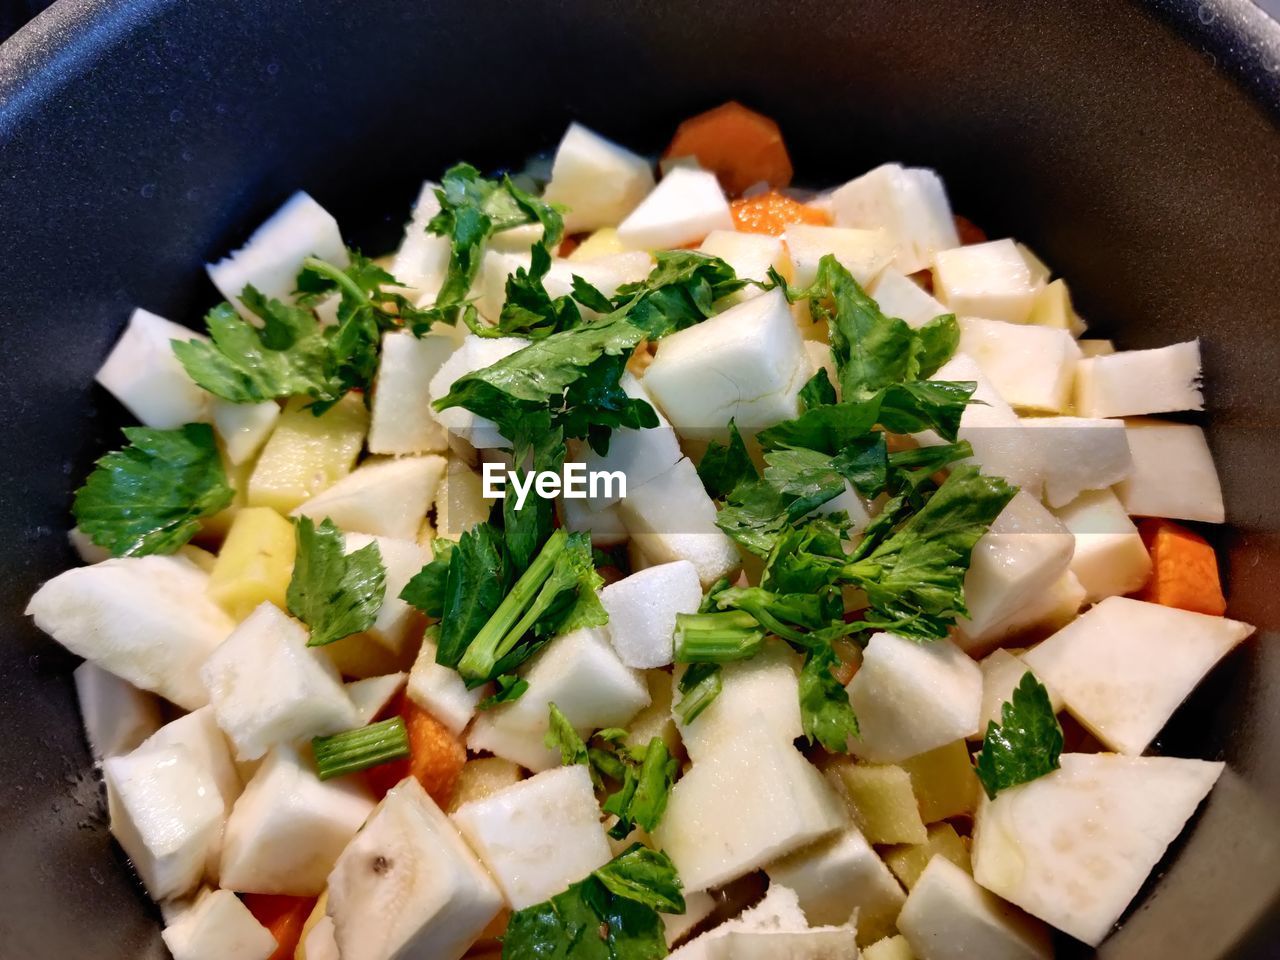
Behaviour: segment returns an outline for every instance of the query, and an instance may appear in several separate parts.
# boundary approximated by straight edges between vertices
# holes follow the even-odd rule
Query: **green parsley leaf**
[[[510,674],[504,674],[495,678],[496,689],[494,693],[480,701],[477,705],[477,710],[484,711],[493,709],[503,704],[517,700],[527,691],[529,684],[526,679]]]
[[[720,665],[711,663],[697,663],[689,666],[681,676],[678,685],[681,699],[675,703],[673,709],[683,724],[687,725],[693,722],[716,698],[723,690],[723,678]]]
[[[686,910],[681,883],[671,860],[667,855],[637,843],[595,872],[595,876],[615,895],[646,906],[663,913],[680,915]]]
[[[817,741],[831,753],[847,753],[849,739],[859,736],[859,727],[846,690],[831,671],[838,665],[838,659],[829,644],[813,647],[807,654],[799,678],[799,693],[803,730],[810,743]]]
[[[715,439],[711,441],[697,469],[699,478],[712,499],[724,499],[740,482],[757,478],[758,474],[735,422],[730,419],[729,428],[729,440],[727,444]]]
[[[587,746],[585,742],[555,703],[549,703],[550,726],[543,739],[546,748],[559,751],[562,765],[569,766],[579,764],[590,766]]]
[[[327,517],[317,528],[310,517],[302,516],[296,519],[297,552],[292,576],[286,595],[288,610],[310,628],[309,646],[323,646],[372,627],[382,604],[385,592],[385,573],[377,543],[371,543],[349,554],[344,554],[344,536]]]
[[[1013,692],[1011,700],[1003,705],[1001,723],[989,722],[981,751],[977,757],[977,773],[989,798],[994,799],[1000,791],[1034,780],[1059,768],[1064,743],[1063,732],[1052,707],[1048,692],[1031,671],[1027,671]]]
[[[825,368],[820,368],[814,375],[802,388],[799,395],[800,408],[802,412],[822,406],[832,405],[838,402],[836,391]]]
[[[438,664],[455,668],[469,645],[499,607],[514,579],[501,532],[488,523],[481,523],[462,533],[456,546],[449,552],[449,564],[446,572],[440,618],[440,633],[436,659]]]
[[[447,580],[452,554],[457,545],[454,541],[443,538],[435,538],[432,543],[433,558],[416,574],[406,584],[399,594],[400,599],[420,610],[428,616],[439,619],[444,615]]]

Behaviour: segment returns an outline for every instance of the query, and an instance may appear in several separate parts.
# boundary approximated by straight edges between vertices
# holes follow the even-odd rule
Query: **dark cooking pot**
[[[1232,769],[1099,957],[1210,960],[1280,956],[1276,925],[1280,875],[1280,519],[1280,389],[1280,256],[1280,28],[1246,1],[1130,3],[1119,0],[950,0],[946,3],[599,0],[222,0],[63,0],[0,49],[0,564],[0,953],[6,960],[162,957],[155,918],[111,843],[79,730],[67,656],[20,615],[34,587],[72,562],[65,540],[70,492],[122,423],[116,404],[91,385],[93,373],[135,304],[194,325],[215,296],[201,270],[298,186],[312,192],[366,251],[391,246],[419,182],[460,157],[495,168],[552,145],[572,117],[637,148],[658,150],[679,118],[733,96],[780,119],[802,181],[834,183],[891,158],[939,168],[959,210],[997,235],[1023,238],[1065,277],[1095,332],[1134,348],[1205,337],[1212,431],[1232,525],[1221,534],[1234,616],[1261,625],[1259,635],[1229,658],[1175,718],[1158,745],[1169,754],[1226,759]]]

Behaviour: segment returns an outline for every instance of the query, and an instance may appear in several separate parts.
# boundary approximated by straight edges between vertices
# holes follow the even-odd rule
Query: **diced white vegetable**
[[[1050,268],[1041,260],[1037,254],[1026,245],[1015,241],[1017,247],[1027,264],[1034,281],[1047,284],[1052,274]]]
[[[1077,341],[1084,358],[1107,356],[1116,353],[1113,341],[1109,340],[1084,338]]]
[[[484,497],[481,475],[460,458],[450,457],[443,477],[437,489],[434,505],[437,535],[457,541],[463,532],[488,519],[491,501]]]
[[[934,171],[923,168],[905,168],[897,164],[884,164],[849,182],[835,191],[830,201],[837,225],[866,228],[879,227],[886,229],[896,250],[894,265],[905,275],[929,267],[937,252],[959,246],[960,242],[943,183]]]
[[[980,726],[975,738],[983,737],[990,722],[1001,723],[1003,705],[1011,700],[1013,692],[1027,672],[1033,672],[1019,655],[1004,649],[997,649],[978,663],[983,675],[982,715]],[[1049,689],[1051,703],[1056,713],[1062,710],[1061,698]]]
[[[659,410],[643,384],[629,373],[624,373],[619,382],[625,393],[631,398],[645,401],[653,407],[658,418],[657,426],[641,430],[619,429],[611,433],[608,454],[601,455],[584,448],[582,460],[588,473],[617,471],[624,474],[628,492],[667,470],[683,457],[675,430]],[[614,484],[609,496],[598,496],[583,502],[598,510],[615,505],[621,498],[618,485]]]
[[[437,422],[431,403],[428,383],[458,346],[456,338],[450,334],[432,332],[420,338],[406,331],[389,331],[383,335],[379,366],[373,390],[368,446],[370,453],[398,455],[442,452],[448,447],[445,429]]]
[[[850,739],[850,749],[857,755],[873,761],[893,763],[969,736],[977,730],[982,698],[982,675],[976,664],[948,639],[922,644],[885,632],[872,635],[864,652],[862,665],[846,688],[860,727],[860,736]]]
[[[367,725],[388,706],[405,686],[409,675],[403,672],[398,672],[351,681],[344,684],[344,688],[356,709],[356,727]]]
[[[480,800],[465,803],[453,813],[453,820],[499,884],[510,908],[518,910],[547,899],[587,876],[611,857],[589,773],[582,764],[547,770]]]
[[[820,341],[805,339],[804,348],[810,362],[811,375],[816,375],[819,370],[825,370],[829,380],[834,386],[838,385],[838,374],[834,359],[829,344]]]
[[[312,256],[344,269],[349,261],[336,220],[305,192],[297,192],[253,233],[243,247],[206,268],[210,278],[223,297],[233,303],[248,320],[256,319],[240,302],[239,297],[246,285],[252,285],[266,297],[292,303],[297,277],[305,258]]]
[[[653,261],[648,253],[641,251],[628,251],[583,262],[554,258],[542,284],[552,298],[572,293],[573,276],[577,274],[607,297],[612,297],[621,285],[644,279],[652,269]],[[491,249],[485,253],[479,283],[479,294],[476,305],[482,316],[496,323],[506,298],[506,281],[520,269],[530,270],[531,258],[527,252],[514,253]],[[580,311],[588,320],[599,315],[594,311],[579,304]]]
[[[640,676],[622,663],[601,628],[583,628],[556,638],[532,660],[524,675],[530,686],[516,701],[483,713],[472,726],[468,740],[469,750],[486,750],[536,771],[549,769],[560,763],[559,751],[548,748],[543,741],[549,726],[549,704],[555,703],[579,733],[585,735],[599,728],[623,726],[650,701],[648,691]]]
[[[635,544],[654,564],[688,559],[696,568],[705,588],[738,567],[740,558],[734,543],[715,524],[716,506],[706,492],[691,460],[683,458],[665,472],[643,484],[628,490],[628,497],[619,503],[622,518]]]
[[[407,694],[414,703],[428,712],[456,735],[462,732],[475,714],[477,705],[485,692],[483,688],[468,690],[460,675],[454,670],[436,662],[437,644],[428,637],[423,642],[409,675]]]
[[[975,877],[983,886],[1093,947],[1102,941],[1220,775],[1224,764],[1179,758],[1068,754],[1061,757],[1061,768],[1046,776],[1001,792],[994,801],[983,800],[978,814],[973,851]]]
[[[597,509],[593,507],[589,499],[562,498],[556,500],[561,524],[568,530],[589,533],[593,546],[605,548],[619,545],[627,542],[628,534],[617,504]],[[615,438],[623,431],[614,431]]]
[[[1241,622],[1117,596],[1106,599],[1023,656],[1028,665],[1061,696],[1068,710],[1101,741],[1118,753],[1140,755],[1164,726],[1175,710],[1209,671],[1235,645],[1253,633],[1255,627]]]
[[[429,233],[425,227],[440,210],[440,204],[435,192],[439,184],[426,180],[421,188],[412,210],[411,218],[406,225],[402,241],[393,259],[390,271],[397,281],[410,289],[404,292],[414,298],[425,298],[425,302],[433,303],[446,275],[451,247],[450,238]]]
[[[874,515],[879,512],[880,504],[870,503],[857,492],[846,479],[844,486],[844,491],[834,498],[820,505],[810,512],[810,516],[827,515],[842,511],[848,515],[849,523],[849,535],[854,536],[863,532]]]
[[[1112,486],[1128,477],[1133,467],[1126,431],[1121,421],[1075,417],[1031,417],[1023,420],[1023,425],[1038,432],[1033,437],[1039,441],[1039,460],[1044,472],[1045,484],[1044,497],[1051,509],[1063,507],[1085,491],[1098,491]]]
[[[963,870],[943,857],[934,856],[912,890],[898,919],[898,926],[919,960],[1052,960],[1054,953],[1048,932],[1040,923],[983,889]]]
[[[717,905],[715,898],[705,891],[697,891],[685,895],[686,911],[682,914],[661,914],[667,943],[669,947],[677,943],[714,911]]]
[[[1082,494],[1069,503],[1053,511],[1072,534],[1075,542],[1070,568],[1084,588],[1086,602],[1095,603],[1106,597],[1132,593],[1142,587],[1150,575],[1152,562],[1139,534],[1119,500],[1111,490],[1094,490]]]
[[[1225,522],[1225,512],[1218,475],[1203,430],[1198,426],[1141,418],[1126,420],[1127,437],[1133,461],[1133,469],[1129,477],[1116,486],[1116,493],[1129,514],[1216,523]]]
[[[307,647],[307,630],[270,603],[263,603],[210,655],[201,673],[220,726],[232,741],[241,760],[254,760],[264,755],[272,746],[309,737],[333,734],[354,727],[357,715],[335,667],[319,649]]]
[[[617,224],[627,217],[654,187],[652,168],[648,160],[599,135],[578,123],[571,123],[557,149],[550,179],[544,193],[545,201],[563,204],[568,208],[564,214],[565,228],[571,234]]]
[[[699,248],[701,252],[720,258],[731,266],[738,277],[763,282],[768,281],[768,273],[771,268],[781,271],[785,270],[790,261],[786,246],[781,238],[760,234],[746,233],[735,230],[716,230],[709,233]],[[729,296],[728,301],[732,303],[740,302],[758,295],[762,292],[759,287],[750,285]]]
[[[413,629],[417,621],[416,611],[399,596],[406,585],[432,558],[431,549],[419,545],[416,541],[382,536],[376,537],[352,532],[344,537],[345,553],[349,554],[376,542],[385,572],[384,598],[373,625],[365,633],[392,651],[398,653],[404,652],[410,642],[416,640]]]
[[[465,374],[489,367],[528,345],[528,341],[521,338],[484,338],[469,334],[431,379],[429,386],[430,398],[434,402],[446,396],[455,381]],[[509,441],[502,437],[494,423],[461,407],[451,407],[436,413],[436,418],[450,433],[478,449],[509,446]]]
[[[252,459],[260,450],[275,426],[281,411],[279,404],[272,400],[254,404],[239,404],[212,397],[212,415],[215,428],[223,441],[227,456],[233,465],[239,465]]]
[[[158,900],[184,895],[201,881],[212,850],[219,841],[225,820],[222,797],[190,751],[181,746],[143,747],[130,753],[106,759],[103,765],[111,822],[111,832],[120,843],[153,899]]]
[[[859,954],[853,927],[847,924],[834,927],[824,927],[794,932],[768,931],[730,931],[709,946],[708,955],[712,960],[807,960],[858,960]]]
[[[691,562],[682,560],[648,568],[607,586],[600,591],[600,600],[610,618],[606,630],[616,651],[625,665],[635,668],[655,668],[672,663],[673,641],[677,614],[696,612],[702,600],[702,590],[696,567]]]
[[[1018,607],[1003,618],[978,631],[968,629],[955,631],[953,638],[957,645],[972,657],[977,658],[996,648],[1020,639],[1038,640],[1059,629],[1075,617],[1085,602],[1086,591],[1072,572],[1067,570],[1047,587],[1035,592],[1025,604]]]
[[[266,960],[276,952],[277,944],[271,932],[258,921],[246,905],[233,893],[227,890],[212,890],[202,897],[190,909],[163,930],[162,937],[174,960]]]
[[[495,884],[449,820],[414,778],[406,778],[386,795],[362,829],[343,852],[329,877],[327,913],[333,918],[336,942],[343,960],[389,960],[412,957],[458,960],[501,909],[502,897]]]
[[[312,517],[317,523],[328,517],[343,531],[414,541],[432,501],[446,465],[445,459],[438,454],[394,459],[367,460],[350,473],[295,509],[291,515]]]
[[[664,817],[652,834],[656,845],[671,857],[687,890],[703,890],[740,877],[840,829],[845,823],[844,809],[830,785],[792,744],[781,739],[759,713],[740,726],[737,736],[721,740],[710,754],[696,761],[672,789]]]
[[[284,745],[273,748],[245,788],[226,823],[219,882],[226,888],[242,892],[314,896],[323,891],[327,876],[344,849],[374,809],[374,803],[360,777],[343,777],[321,782],[310,756],[303,757],[294,746]]]
[[[1064,413],[1070,405],[1071,391],[1080,354],[1074,340],[1066,330],[971,317],[960,319],[961,332],[959,350],[971,356],[1002,397],[1014,407],[1037,412]]]
[[[902,319],[915,329],[921,327],[936,317],[950,312],[947,308],[918,284],[897,269],[890,267],[882,271],[871,291],[882,312],[888,316]]]
[[[697,169],[680,168],[671,170],[645,198],[617,227],[618,238],[630,250],[648,250],[674,248],[700,242],[713,230],[733,230],[734,224],[729,205],[714,173]]]
[[[937,254],[934,262],[935,292],[954,313],[1016,323],[1026,323],[1036,296],[1044,282],[1037,281],[1013,240],[1004,239],[942,251]]]
[[[209,702],[199,672],[207,657],[232,631],[235,623],[206,594],[208,576],[187,559],[174,555],[111,559],[95,565],[68,570],[42,585],[25,609],[38,627],[68,649],[140,688],[159,694],[186,709],[194,709]]]
[[[1201,364],[1199,341],[1194,340],[1154,349],[1126,351],[1089,358],[1079,365],[1075,387],[1075,406],[1082,415],[1094,417],[1123,417],[1166,412],[1203,409],[1203,395],[1200,388]]]
[[[310,929],[305,931],[300,943],[296,960],[342,960],[337,944],[333,918],[326,913]]]
[[[243,787],[227,738],[218,726],[211,706],[206,706],[171,721],[158,729],[143,745],[148,748],[170,748],[179,747],[185,749],[217,791],[223,803],[224,815],[229,814]]]
[[[860,285],[867,286],[894,260],[895,248],[892,236],[884,229],[857,229],[806,224],[793,224],[788,226],[783,237],[791,257],[793,268],[793,283],[798,287],[808,287],[816,278],[820,261],[825,255],[832,255],[853,277]]]
[[[83,724],[92,755],[95,761],[130,752],[161,726],[160,706],[157,698],[87,660],[75,669],[73,676]]]
[[[882,938],[864,949],[861,955],[861,960],[916,960],[905,937],[898,935]]]
[[[106,389],[146,426],[162,429],[172,429],[188,423],[207,419],[210,396],[191,379],[173,351],[171,341],[207,340],[204,336],[143,309],[134,309],[123,332],[95,377],[96,381]]]
[[[662,339],[642,383],[681,435],[721,436],[732,417],[741,429],[762,428],[798,414],[797,394],[810,375],[810,366],[800,336],[782,291],[774,290],[733,307],[703,322]]]
[[[731,933],[738,931],[765,931],[800,932],[808,929],[808,923],[800,907],[795,892],[778,883],[771,883],[763,899],[739,915],[698,936],[670,954],[670,960],[712,960],[717,945]],[[686,900],[690,896],[686,889]]]

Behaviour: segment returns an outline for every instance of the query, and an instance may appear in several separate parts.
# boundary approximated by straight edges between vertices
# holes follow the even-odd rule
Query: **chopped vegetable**
[[[1214,616],[1223,616],[1227,609],[1221,585],[1216,555],[1212,546],[1207,540],[1187,528],[1168,520],[1152,518],[1141,521],[1137,527],[1152,560],[1152,573],[1145,587],[1135,595],[1142,600]]]
[[[384,599],[385,575],[377,543],[373,542],[349,554],[344,553],[344,539],[340,530],[327,518],[317,528],[311,518],[303,516],[296,519],[297,549],[293,575],[287,591],[288,610],[310,627],[309,646],[322,646],[370,628],[375,621]]]
[[[399,716],[370,725],[330,736],[313,738],[312,747],[320,778],[324,780],[364,770],[377,765],[408,756],[410,751],[405,725]]]
[[[276,950],[266,960],[293,960],[305,925],[316,904],[317,898],[280,895],[245,893],[241,898],[252,914],[271,934],[277,945]]]
[[[765,234],[772,236],[782,236],[790,224],[801,223],[826,226],[830,224],[830,217],[823,211],[815,207],[801,203],[775,190],[766,193],[733,201],[730,207],[737,231]]]
[[[679,663],[720,663],[749,658],[759,652],[766,635],[754,617],[744,612],[731,610],[711,613],[678,614],[676,619],[675,650],[675,661]]]
[[[1047,690],[1029,670],[1013,692],[1011,700],[1003,705],[1001,723],[990,722],[977,761],[977,773],[987,794],[993,800],[1001,790],[1034,780],[1057,769],[1063,746],[1063,732],[1052,707]]]
[[[465,745],[438,720],[407,697],[402,697],[394,714],[403,723],[409,743],[409,756],[370,768],[364,775],[377,796],[383,795],[406,777],[412,777],[420,783],[432,799],[443,808],[448,806],[466,760]]]
[[[793,170],[780,130],[774,120],[731,101],[681,122],[664,155],[671,158],[694,157],[701,166],[716,173],[729,194],[738,195],[753,185],[763,182],[773,187],[785,187],[791,182]]]

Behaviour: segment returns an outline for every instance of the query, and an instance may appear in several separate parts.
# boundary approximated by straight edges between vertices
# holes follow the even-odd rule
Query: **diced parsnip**
[[[490,366],[529,345],[527,340],[513,337],[483,338],[472,334],[465,337],[459,347],[449,356],[430,380],[429,391],[433,403],[446,396],[455,381],[464,375]],[[435,413],[437,421],[444,426],[451,436],[479,449],[509,446],[509,441],[502,436],[493,422],[461,407],[451,407]]]
[[[1074,310],[1066,282],[1062,278],[1048,283],[1039,291],[1032,305],[1027,323],[1063,330],[1078,338],[1086,331],[1086,325]]]
[[[1126,420],[1127,435],[1134,465],[1130,476],[1116,486],[1116,492],[1129,515],[1164,517],[1172,519],[1220,523],[1225,521],[1225,511],[1217,472],[1203,431],[1199,426],[1142,418]]]
[[[601,228],[593,232],[574,248],[568,255],[566,259],[574,263],[582,263],[626,252],[626,249],[618,238],[616,229],[611,226]]]
[[[789,226],[783,238],[791,258],[794,286],[807,287],[815,281],[822,256],[832,255],[853,277],[860,285],[867,286],[894,260],[895,248],[891,235],[884,229],[859,229],[798,224]]]
[[[1092,339],[1086,338],[1077,341],[1084,358],[1112,355],[1116,352],[1113,341],[1102,339]]]
[[[484,688],[468,689],[458,672],[436,662],[437,644],[429,637],[424,639],[410,673],[407,688],[407,697],[434,716],[455,734],[460,734],[475,715],[476,706],[485,694]]]
[[[184,424],[208,419],[211,396],[191,379],[173,351],[171,341],[207,340],[201,334],[138,307],[131,315],[123,332],[95,377],[96,381],[106,389],[144,425],[161,429],[172,429]]]
[[[186,709],[196,709],[209,701],[199,674],[207,657],[230,633],[235,623],[206,595],[209,577],[188,560],[174,555],[115,558],[95,565],[71,569],[46,582],[31,599],[25,611],[41,629],[66,648],[144,690],[158,694]]]
[[[626,745],[642,751],[654,737],[662,738],[672,756],[681,756],[683,751],[681,737],[672,713],[672,705],[674,693],[671,677],[664,671],[651,670],[644,673],[643,678],[650,696],[650,704],[644,708],[628,723]]]
[[[928,824],[949,818],[971,814],[976,807],[979,787],[964,739],[959,739],[951,743],[907,759],[901,764],[910,777],[914,794],[919,804],[922,819]]]
[[[87,660],[74,669],[73,677],[84,728],[92,756],[97,761],[132,751],[161,726],[160,704],[156,697]]]
[[[593,472],[619,472],[624,476],[628,492],[669,469],[683,457],[676,433],[667,419],[657,408],[646,386],[629,373],[624,373],[620,379],[620,386],[629,397],[644,401],[654,407],[659,422],[655,427],[637,430],[619,428],[611,434],[608,453],[601,455],[583,445],[580,457],[589,475]],[[590,498],[584,503],[597,510],[616,505],[622,498],[620,484],[614,483],[607,494],[602,486],[599,495]]]
[[[899,928],[908,941],[914,954],[924,960],[1052,960],[1054,953],[1049,934],[1044,926],[980,887],[966,872],[945,858],[934,857],[916,882],[898,919]]]
[[[617,504],[597,509],[593,508],[590,499],[562,498],[555,501],[561,526],[570,531],[589,533],[593,547],[606,548],[619,546],[627,541],[628,534]],[[616,437],[620,431],[614,431]]]
[[[847,922],[857,909],[857,942],[868,944],[892,932],[897,915],[905,899],[903,891],[886,866],[857,828],[850,825],[835,836],[798,851],[766,867],[771,883],[778,883],[795,891],[810,925],[834,925]]]
[[[1017,643],[1025,644],[1039,641],[1064,626],[1075,617],[1085,602],[1086,591],[1069,569],[1053,582],[1007,616],[979,632],[956,631],[953,638],[957,645],[972,657],[981,657],[997,647]]]
[[[1153,566],[1137,529],[1129,518],[1123,505],[1110,489],[1084,492],[1069,503],[1053,511],[1072,534],[1075,542],[1070,568],[1084,589],[1086,602],[1095,603],[1109,596],[1124,595],[1139,589],[1148,579]]]
[[[1001,792],[993,802],[985,800],[979,813],[973,851],[975,878],[985,887],[1093,947],[1103,939],[1219,777],[1224,764],[1178,758],[1067,754],[1061,757],[1061,768],[1046,776]]]
[[[581,124],[572,122],[558,146],[544,199],[567,206],[564,218],[566,232],[574,233],[614,225],[625,219],[654,187],[652,168],[648,160],[595,133]]]
[[[368,415],[360,397],[349,394],[318,418],[307,407],[307,398],[296,397],[288,401],[254,468],[248,484],[248,505],[271,507],[284,515],[351,472],[362,447],[368,422]]]
[[[1037,431],[1033,437],[1039,441],[1039,459],[1044,471],[1045,483],[1045,499],[1050,508],[1063,507],[1083,492],[1108,488],[1128,477],[1134,466],[1123,421],[1065,416],[1061,417],[1031,417],[1023,420],[1023,425]]]
[[[1140,529],[1141,539],[1151,555],[1153,574],[1138,597],[1150,602],[1220,617],[1227,610],[1221,584],[1216,555],[1213,547],[1207,540],[1185,527],[1163,519],[1143,520]]]
[[[252,285],[266,297],[292,303],[298,273],[306,257],[313,256],[344,269],[349,261],[336,220],[305,192],[297,192],[252,234],[244,246],[215,263],[207,265],[208,275],[223,297],[233,303],[248,320],[258,321],[238,300],[245,286]]]
[[[893,266],[882,271],[871,290],[873,296],[883,313],[890,317],[900,318],[914,328],[920,328],[936,317],[950,312],[946,307],[914,281]]]
[[[926,828],[920,816],[918,803],[913,792],[909,774],[900,766],[856,763],[842,759],[827,767],[827,777],[839,788],[854,823],[871,844],[923,843],[927,839]]]
[[[1014,241],[1006,239],[955,248],[937,253],[934,264],[935,292],[950,309],[958,314],[1016,323],[1027,323],[1036,298],[1044,284],[1036,279]]]
[[[427,231],[427,224],[441,209],[435,192],[439,185],[427,180],[422,186],[413,206],[410,219],[405,227],[403,238],[390,266],[390,271],[397,281],[409,288],[406,294],[414,299],[422,299],[427,303],[433,303],[447,271],[451,245],[448,237],[432,234]]]
[[[884,228],[890,235],[892,247],[896,249],[894,264],[901,273],[910,274],[929,267],[937,253],[958,246],[960,242],[943,183],[934,171],[923,168],[905,168],[898,164],[884,164],[845,184],[833,193],[831,203],[837,225],[864,228]]]
[[[905,937],[898,935],[884,938],[865,948],[862,953],[862,960],[916,960],[910,946]]]
[[[483,485],[481,476],[464,461],[451,456],[437,489],[434,503],[437,536],[457,541],[463,532],[488,519],[492,503],[483,497]]]
[[[357,726],[363,726],[372,722],[383,714],[397,698],[406,685],[408,674],[403,671],[389,674],[364,678],[345,683],[344,688],[356,709]]]
[[[462,741],[430,713],[407,698],[401,698],[396,711],[405,725],[410,751],[409,758],[384,763],[370,768],[365,775],[376,796],[384,795],[406,777],[416,779],[434,802],[442,807],[449,805],[467,758],[467,751]]]
[[[213,890],[203,897],[189,910],[162,930],[162,939],[175,960],[269,960],[276,951],[277,943],[271,932],[257,920],[247,906],[233,893],[227,890]]]
[[[389,331],[383,334],[379,365],[373,388],[368,447],[372,454],[403,455],[441,452],[447,449],[447,432],[437,421],[431,405],[429,386],[431,379],[458,346],[458,338],[452,333],[433,332],[419,338],[406,331]]]
[[[356,710],[344,690],[338,672],[319,650],[307,646],[307,632],[300,624],[269,603],[264,603],[245,619],[208,658],[201,673],[220,726],[235,745],[238,758],[249,761],[263,756],[272,746],[311,737],[331,734],[355,727]]]
[[[209,578],[208,595],[239,623],[263,602],[269,602],[281,608],[285,608],[285,596],[292,574],[296,548],[295,532],[292,524],[273,509],[262,507],[240,509],[231,525]]]
[[[958,349],[972,358],[1004,399],[1014,407],[1027,411],[1064,414],[1070,405],[1072,387],[1081,352],[1069,332],[1053,328],[972,317],[965,317],[960,320],[961,335]]]
[[[318,523],[327,517],[344,531],[415,542],[446,466],[445,458],[435,455],[367,460],[349,474],[293,510],[293,516],[309,516]]]
[[[1027,672],[1031,672],[1029,667],[1019,654],[1003,649],[992,652],[979,663],[983,676],[983,699],[982,720],[980,729],[973,739],[982,739],[990,723],[1002,723],[1003,704],[1011,701],[1013,692]],[[1055,713],[1062,711],[1062,700],[1053,690],[1049,689],[1050,700]]]
[[[523,777],[521,769],[517,764],[499,757],[478,757],[467,760],[463,767],[447,809],[450,814],[466,803],[485,799],[500,791],[521,781]]]
[[[884,851],[884,859],[894,876],[910,891],[915,885],[931,860],[936,856],[945,858],[966,872],[972,874],[971,859],[969,849],[950,823],[943,822],[930,824],[926,841],[922,844],[907,844],[894,846]]]
[[[702,591],[696,567],[688,561],[681,560],[648,568],[604,587],[600,592],[600,600],[610,618],[606,630],[618,656],[629,667],[646,669],[664,666],[672,662],[676,615],[696,612],[702,600]]]
[[[628,497],[619,502],[622,518],[637,548],[653,563],[671,562],[683,559],[692,562],[697,569],[701,583],[706,587],[739,567],[740,558],[734,543],[715,525],[716,506],[706,492],[692,462],[684,457],[664,473],[634,488],[628,487]]]
[[[609,861],[610,853],[589,773],[583,765],[551,769],[478,800],[461,805],[452,815],[453,821],[488,868],[502,890],[509,906],[516,911],[547,899]]]
[[[671,857],[687,890],[702,890],[728,882],[839,830],[846,821],[837,794],[791,743],[783,740],[767,722],[764,714],[756,714],[739,727],[739,736],[722,739],[708,755],[696,761],[672,789],[664,817],[653,832],[654,842]]]
[[[712,960],[719,945],[732,933],[738,931],[764,931],[801,932],[810,928],[794,891],[778,883],[769,886],[763,899],[734,918],[725,921],[687,942],[669,955],[670,960]],[[687,901],[690,895],[686,886],[685,896]]]
[[[432,558],[431,549],[421,546],[415,541],[383,536],[376,537],[358,533],[345,535],[345,552],[349,554],[376,542],[385,572],[384,599],[373,624],[365,633],[399,656],[407,657],[421,635],[420,614],[399,596],[406,585]]]
[[[1023,656],[1027,664],[1060,696],[1070,713],[1112,750],[1129,755],[1141,754],[1192,690],[1228,651],[1255,631],[1253,626],[1240,622],[1121,597],[1109,597]]]
[[[851,705],[859,719],[860,735],[850,739],[850,749],[858,756],[878,762],[896,762],[966,737],[977,729],[983,685],[978,666],[951,641],[944,639],[924,644],[883,631],[872,635],[863,653],[862,665],[847,687]]]
[[[1199,341],[1194,340],[1154,349],[1125,351],[1089,358],[1079,365],[1075,387],[1075,405],[1078,412],[1090,417],[1119,417],[1178,411],[1203,409],[1203,395],[1200,388],[1201,364]]]
[[[629,250],[648,250],[674,248],[700,242],[713,230],[732,230],[734,226],[728,202],[714,174],[703,170],[681,168],[671,170],[646,197],[617,227],[618,240]]]

